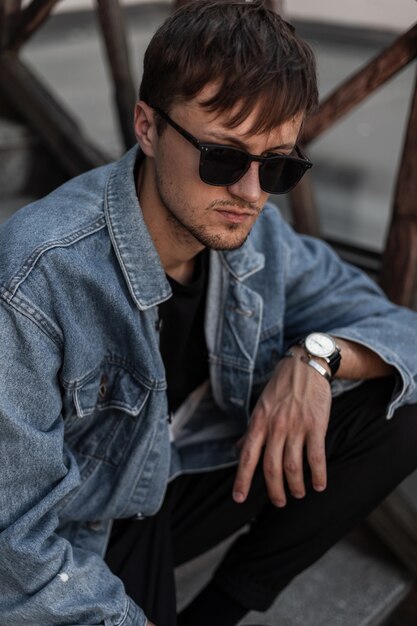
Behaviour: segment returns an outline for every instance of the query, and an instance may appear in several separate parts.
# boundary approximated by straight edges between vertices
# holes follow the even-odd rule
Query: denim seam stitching
[[[236,357],[222,355],[220,356],[209,354],[209,362],[216,365],[233,367],[244,372],[249,373],[253,370],[253,362],[247,359],[243,359]]]
[[[87,382],[93,379],[102,369],[103,364],[114,365],[122,368],[126,371],[140,384],[150,391],[164,391],[168,387],[165,380],[150,379],[140,374],[125,358],[110,354],[103,358],[100,364],[87,373],[81,378],[69,381],[62,379],[61,382],[64,387],[69,390],[73,390],[81,388]]]
[[[59,335],[52,327],[48,320],[41,315],[39,311],[25,303],[21,298],[13,297],[8,297],[8,293],[6,289],[0,294],[0,297],[4,303],[14,309],[16,312],[30,320],[34,325],[38,327],[40,331],[60,349],[62,348],[63,344],[62,338]]]
[[[131,275],[119,246],[119,229],[115,223],[111,212],[109,208],[109,202],[113,202],[112,198],[113,194],[112,189],[112,176],[110,173],[104,201],[108,223],[108,230],[115,254],[117,258],[130,293],[139,310],[144,311],[157,306],[161,304],[170,298],[172,292],[170,289],[168,294],[162,298],[148,302],[143,301],[137,294],[137,288],[131,279]]]
[[[283,325],[279,323],[277,323],[263,330],[262,329],[259,339],[260,343],[267,340],[276,335],[283,332]]]
[[[237,274],[232,268],[225,256],[222,252],[219,255],[222,264],[229,274],[230,274],[240,283],[244,281],[251,276],[262,270],[265,266],[265,258],[263,258],[263,263],[262,261],[255,265],[252,269],[248,270],[241,274]],[[264,255],[256,251],[255,252],[256,254],[264,257]]]
[[[131,600],[130,600],[128,596],[127,599],[125,607],[121,620],[115,623],[115,626],[123,626],[123,624],[127,618],[129,613]]]
[[[67,247],[100,230],[106,226],[105,218],[103,216],[87,226],[61,239],[50,241],[35,249],[25,262],[18,273],[13,278],[10,283],[9,288],[10,298],[13,298],[20,286],[28,276],[39,260],[44,253],[52,249],[62,247]]]

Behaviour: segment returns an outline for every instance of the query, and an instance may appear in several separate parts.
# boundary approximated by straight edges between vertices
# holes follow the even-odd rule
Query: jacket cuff
[[[105,626],[146,626],[148,620],[142,609],[140,608],[129,598],[126,610],[121,620],[122,621],[115,622],[112,620],[105,620]]]

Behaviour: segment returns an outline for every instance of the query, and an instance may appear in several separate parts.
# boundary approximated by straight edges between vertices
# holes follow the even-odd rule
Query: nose
[[[236,182],[228,187],[229,193],[233,196],[245,201],[246,202],[254,204],[258,203],[264,193],[260,187],[259,174],[259,168],[260,164],[256,162],[252,162],[248,170],[243,177]]]

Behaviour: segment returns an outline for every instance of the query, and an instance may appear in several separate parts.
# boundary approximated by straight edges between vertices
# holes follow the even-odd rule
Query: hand
[[[147,621],[146,626],[156,626],[154,624],[149,621]]]
[[[329,419],[331,403],[331,390],[328,381],[299,358],[305,354],[303,348],[297,346],[292,349],[294,356],[282,359],[278,364],[271,378],[261,395],[252,413],[248,429],[242,443],[240,459],[233,490],[233,497],[236,502],[243,502],[247,497],[255,470],[265,445],[263,468],[268,492],[271,502],[279,507],[285,506],[286,500],[284,481],[285,476],[290,491],[295,498],[302,498],[305,494],[303,470],[303,450],[306,445],[307,457],[311,471],[313,488],[317,491],[323,491],[326,486],[325,436]]]

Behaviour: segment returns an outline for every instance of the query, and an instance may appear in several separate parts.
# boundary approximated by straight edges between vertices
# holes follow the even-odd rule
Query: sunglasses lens
[[[200,168],[200,177],[206,184],[221,186],[231,185],[238,181],[248,170],[251,162],[251,156],[239,149],[225,146],[205,145],[201,151]],[[308,160],[304,161],[300,158],[277,156],[271,156],[259,167],[260,185],[266,193],[278,194],[288,193],[299,181],[305,172],[311,165]]]
[[[230,185],[239,180],[247,170],[249,165],[249,158],[244,152],[237,149],[219,146],[214,146],[205,149],[201,154],[200,169],[200,176],[203,181],[209,184],[222,186],[226,185]]]
[[[296,159],[279,157],[275,159],[272,158],[264,163],[260,168],[260,181],[262,189],[268,193],[277,194],[281,194],[286,193],[292,189],[299,181],[309,166],[308,164]]]
[[[292,189],[299,181],[309,166],[301,161],[290,158],[279,158],[266,161],[259,169],[259,175],[262,189],[268,193],[286,193]]]

